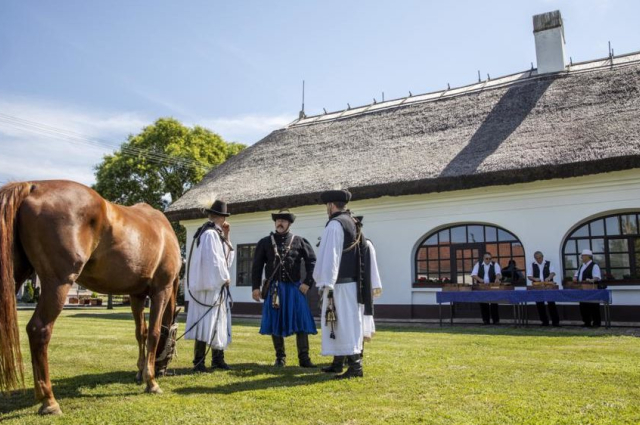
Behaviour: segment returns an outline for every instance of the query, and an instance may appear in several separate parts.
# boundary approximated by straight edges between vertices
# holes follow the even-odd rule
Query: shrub
[[[22,295],[21,301],[25,303],[33,303],[34,301],[34,291],[33,284],[31,280],[28,280],[25,285],[24,290],[23,297]]]

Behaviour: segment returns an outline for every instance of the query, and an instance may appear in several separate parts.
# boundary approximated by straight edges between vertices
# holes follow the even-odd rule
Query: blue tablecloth
[[[602,290],[511,290],[504,291],[496,290],[481,291],[452,292],[440,292],[436,293],[436,299],[437,303],[467,302],[472,303],[503,303],[514,304],[543,301],[547,302],[551,301],[556,302],[587,302],[589,301],[611,303],[611,290],[602,289]]]

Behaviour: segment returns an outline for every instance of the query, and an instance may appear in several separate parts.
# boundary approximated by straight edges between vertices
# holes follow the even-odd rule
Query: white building
[[[253,245],[274,228],[269,213],[283,207],[291,208],[298,217],[292,231],[316,243],[328,218],[318,195],[326,189],[348,188],[354,196],[349,209],[364,217],[364,232],[375,244],[385,291],[376,304],[376,316],[402,318],[436,318],[435,293],[441,290],[441,279],[467,283],[472,266],[486,250],[504,267],[512,257],[522,270],[532,260],[534,251],[541,250],[563,277],[573,275],[581,248],[591,248],[613,292],[612,319],[640,321],[640,61],[640,53],[572,64],[564,62],[564,33],[559,11],[534,17],[534,30],[539,68],[463,87],[388,101],[300,119],[271,134],[209,173],[204,180],[172,205],[166,215],[188,227],[188,241],[205,219],[201,202],[215,195],[230,204],[233,243],[237,253],[233,273],[232,291],[236,311],[259,313],[260,305],[252,301],[249,277]],[[562,306],[563,319],[578,318],[576,305]],[[470,306],[467,315],[478,315]]]

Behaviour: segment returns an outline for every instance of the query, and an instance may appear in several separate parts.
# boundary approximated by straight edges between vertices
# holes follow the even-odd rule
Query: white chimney
[[[536,49],[537,67],[538,74],[551,73],[565,71],[566,67],[564,50],[565,44],[563,23],[560,10],[550,12],[533,16],[534,33]]]

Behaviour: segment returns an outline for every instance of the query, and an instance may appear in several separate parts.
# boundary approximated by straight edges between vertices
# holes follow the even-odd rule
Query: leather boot
[[[212,352],[212,369],[230,370],[230,368],[226,363],[224,357],[224,350],[213,349]]]
[[[344,367],[344,363],[346,359],[346,356],[334,356],[333,361],[330,366],[324,367],[321,370],[326,373],[342,373]]]
[[[207,346],[206,342],[196,340],[194,347],[194,358],[193,362],[194,366],[193,371],[197,373],[206,372],[205,361],[206,350]]]
[[[274,365],[276,367],[284,367],[286,364],[286,359],[285,346],[284,337],[280,336],[272,335],[272,339],[274,347],[276,354],[276,359]]]
[[[363,377],[362,359],[359,353],[354,355],[347,356],[348,364],[348,368],[346,372],[342,374],[335,376],[335,379],[342,379],[359,378]]]
[[[313,364],[309,356],[309,345],[308,334],[304,333],[296,333],[296,339],[299,362],[300,367],[305,368],[316,368],[317,366]]]

